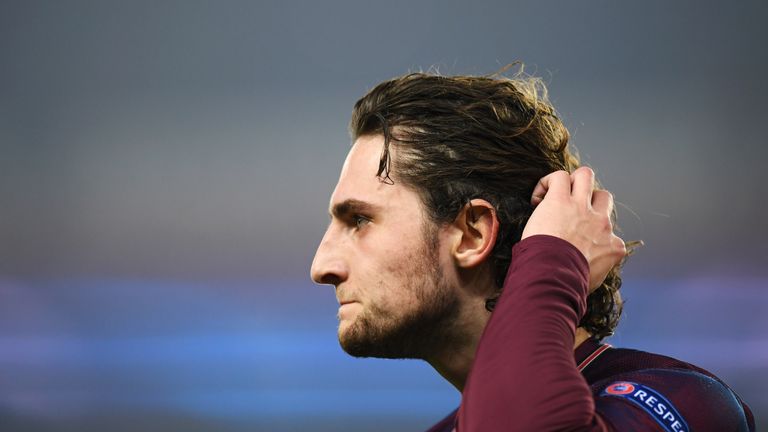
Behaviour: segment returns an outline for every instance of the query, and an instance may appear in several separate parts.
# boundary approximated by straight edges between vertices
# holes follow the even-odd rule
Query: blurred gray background
[[[763,424],[768,417],[768,245],[766,156],[768,7],[763,2],[457,1],[263,1],[253,2],[151,1],[0,1],[0,429],[18,431],[143,431],[422,430],[456,406],[459,395],[422,362],[351,359],[341,352],[335,339],[336,302],[331,289],[310,284],[309,264],[327,223],[327,202],[349,145],[346,126],[353,102],[379,81],[407,72],[435,68],[444,74],[488,74],[515,60],[524,62],[529,73],[543,77],[583,159],[616,196],[624,238],[646,241],[625,269],[626,315],[612,343],[678,356],[720,374],[747,400]]]

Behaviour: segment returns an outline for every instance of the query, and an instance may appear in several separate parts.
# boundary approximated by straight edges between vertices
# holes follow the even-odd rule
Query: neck
[[[454,343],[443,345],[441,351],[425,359],[438,373],[458,390],[462,392],[474,359],[481,336],[491,313],[464,313],[459,316],[454,327],[456,331],[452,339]],[[469,309],[474,311],[485,310],[485,300],[479,298],[475,305]]]
[[[440,375],[454,386],[459,392],[463,391],[468,375],[471,369],[481,336],[490,316],[489,313],[464,322],[463,329],[467,330],[463,336],[457,338],[455,343],[445,347],[445,349],[426,360]],[[573,350],[592,336],[588,331],[580,327],[576,329]]]

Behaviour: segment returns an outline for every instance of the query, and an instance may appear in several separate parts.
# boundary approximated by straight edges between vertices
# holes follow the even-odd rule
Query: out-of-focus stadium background
[[[345,129],[353,102],[377,82],[405,72],[433,67],[446,74],[486,74],[519,59],[531,74],[543,76],[581,154],[621,203],[620,221],[627,239],[643,239],[646,244],[628,264],[625,279],[626,315],[612,343],[676,355],[722,375],[751,405],[764,424],[768,419],[768,260],[767,185],[768,53],[768,9],[763,2],[684,2],[332,1],[199,2],[195,1],[63,2],[0,1],[0,431],[341,431],[421,430],[456,406],[458,394],[421,362],[350,359],[340,351],[335,340],[336,301],[330,288],[312,286],[307,269],[327,222],[327,201],[350,142]]]

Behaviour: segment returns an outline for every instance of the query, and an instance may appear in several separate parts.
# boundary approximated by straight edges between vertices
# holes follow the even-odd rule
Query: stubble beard
[[[414,292],[418,302],[417,307],[402,317],[396,318],[374,304],[369,305],[339,337],[340,346],[349,354],[356,357],[371,357],[397,359],[409,358],[428,359],[452,340],[452,331],[459,313],[459,300],[448,287],[442,274],[437,255],[437,246],[434,241],[428,241],[425,234],[424,251],[403,262],[408,264],[408,271],[405,275],[410,290]]]

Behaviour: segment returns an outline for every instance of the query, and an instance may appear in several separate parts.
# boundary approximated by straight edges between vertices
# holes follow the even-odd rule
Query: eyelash
[[[369,223],[370,219],[364,216],[360,215],[353,215],[351,219],[353,224],[357,230],[361,229],[363,225]]]

